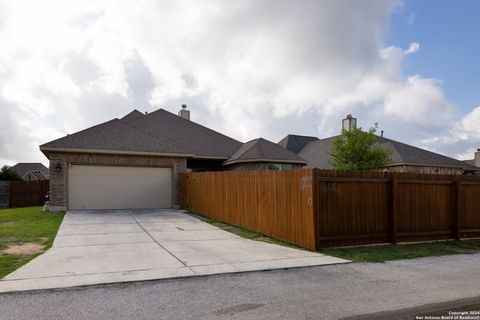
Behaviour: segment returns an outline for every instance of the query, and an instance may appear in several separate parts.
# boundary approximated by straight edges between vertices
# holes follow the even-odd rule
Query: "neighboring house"
[[[391,154],[390,159],[390,163],[387,167],[389,171],[435,174],[473,174],[480,169],[468,163],[419,148],[393,140],[385,138],[381,136],[379,144],[380,147],[390,150]],[[308,162],[307,167],[313,168],[332,169],[330,151],[332,143],[338,136],[331,137],[323,139],[308,136],[288,135],[277,144],[297,154]],[[354,128],[356,125],[356,119],[349,117],[355,121]],[[348,116],[343,121],[349,120]]]
[[[16,172],[26,181],[49,180],[49,169],[41,163],[18,163],[11,168]]]
[[[121,119],[115,119],[41,145],[40,149],[50,161],[50,211],[56,211],[70,209],[170,208],[179,206],[180,198],[179,173],[187,171],[199,171],[253,169],[286,169],[305,165],[306,161],[300,158],[297,154],[264,139],[256,139],[245,144],[190,120],[190,113],[183,105],[178,116],[162,109],[145,115],[136,109]]]
[[[243,144],[230,158],[222,164],[229,170],[285,170],[303,167],[306,163],[306,161],[292,152],[274,143],[262,138],[259,138]]]

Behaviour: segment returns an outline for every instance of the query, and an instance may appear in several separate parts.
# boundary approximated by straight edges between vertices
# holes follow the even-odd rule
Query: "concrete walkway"
[[[70,287],[95,284],[193,276],[202,275],[275,269],[343,263],[348,261],[311,252],[245,239],[222,230],[184,212],[171,210],[141,211],[89,211],[67,212],[52,248],[45,253],[6,277],[0,281],[0,292]]]

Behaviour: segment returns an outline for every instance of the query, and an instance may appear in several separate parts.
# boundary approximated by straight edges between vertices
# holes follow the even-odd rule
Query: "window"
[[[273,163],[269,163],[267,168],[269,169],[267,170],[289,170],[293,168],[293,165],[291,164],[283,164]]]

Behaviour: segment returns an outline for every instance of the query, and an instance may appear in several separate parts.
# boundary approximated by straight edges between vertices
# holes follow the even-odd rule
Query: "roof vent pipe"
[[[186,104],[182,104],[182,109],[178,112],[178,116],[179,116],[187,120],[190,120],[190,112],[191,111],[187,110],[187,106]]]

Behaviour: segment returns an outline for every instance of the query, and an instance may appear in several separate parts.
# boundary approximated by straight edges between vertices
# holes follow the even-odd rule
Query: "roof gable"
[[[48,177],[49,171],[49,169],[41,163],[18,163],[12,167],[13,170],[18,173],[22,177],[29,172],[40,172],[44,175]]]
[[[298,156],[294,153],[284,148],[279,145],[265,139],[259,138],[243,144],[223,165],[227,165],[242,162],[250,162],[275,161],[289,163],[306,163],[306,161]]]

